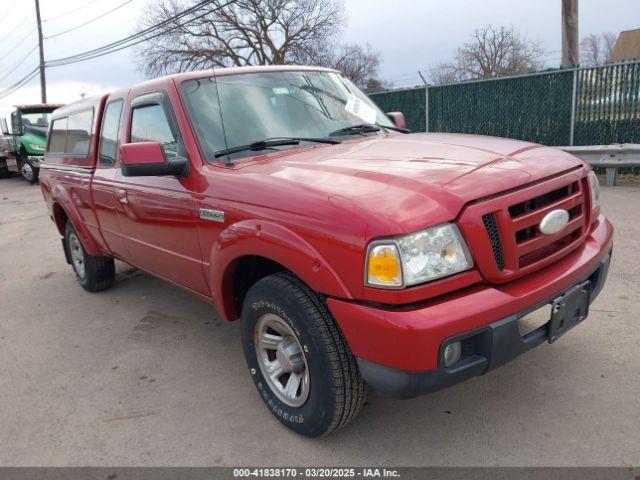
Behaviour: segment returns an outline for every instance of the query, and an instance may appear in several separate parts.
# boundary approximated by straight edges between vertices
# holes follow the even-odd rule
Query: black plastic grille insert
[[[502,243],[499,230],[493,212],[482,216],[483,223],[488,234],[496,264],[500,271],[504,271],[504,260]]]

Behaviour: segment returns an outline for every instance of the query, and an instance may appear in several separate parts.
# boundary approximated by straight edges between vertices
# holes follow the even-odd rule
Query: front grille
[[[511,217],[516,217],[523,214],[543,207],[553,202],[564,198],[577,190],[578,181],[571,184],[536,197],[534,198],[523,201],[509,207],[508,210]]]
[[[579,238],[581,229],[584,225],[583,210],[583,196],[580,186],[580,182],[576,181],[562,187],[507,207],[515,237],[518,267],[523,268],[529,266],[566,247]],[[539,229],[539,225],[545,215],[556,209],[563,209],[569,212],[569,223],[562,231],[554,235],[545,235]]]
[[[577,247],[586,236],[589,219],[587,195],[589,191],[585,178],[580,178],[582,174],[581,170],[576,170],[551,179],[545,182],[525,187],[470,205],[462,214],[459,223],[475,255],[479,270],[487,280],[499,283],[508,281],[543,267],[559,259]],[[543,234],[539,228],[540,223],[547,214],[556,209],[566,210],[569,214],[569,221],[562,230],[554,234]],[[482,238],[482,230],[486,234]]]
[[[499,230],[493,213],[489,213],[482,216],[483,223],[488,234],[496,264],[499,270],[504,270],[504,259],[502,247],[502,243]]]

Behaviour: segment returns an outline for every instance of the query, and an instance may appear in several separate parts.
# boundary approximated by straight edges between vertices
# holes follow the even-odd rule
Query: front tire
[[[26,179],[28,183],[33,184],[38,183],[39,169],[33,166],[26,153],[21,155],[21,168],[20,168],[22,176]]]
[[[90,292],[98,292],[107,289],[112,286],[115,280],[115,263],[113,258],[89,255],[85,250],[76,231],[71,224],[71,222],[67,222],[65,232],[65,243],[68,255],[77,280],[84,289]]]
[[[353,420],[362,407],[367,393],[354,357],[322,298],[306,286],[301,280],[289,273],[278,273],[259,280],[247,293],[242,309],[242,339],[246,361],[255,384],[263,400],[272,413],[281,423],[298,433],[310,437],[325,435],[343,427]]]

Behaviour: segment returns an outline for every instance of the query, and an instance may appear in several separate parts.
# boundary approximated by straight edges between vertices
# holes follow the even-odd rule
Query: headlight
[[[598,179],[594,171],[590,171],[588,175],[588,179],[590,187],[591,193],[592,209],[597,207],[599,199],[600,193],[600,188]]]
[[[368,249],[366,279],[369,286],[396,288],[411,286],[444,277],[470,269],[473,265],[470,253],[456,225],[452,223],[446,223],[409,235],[393,239],[374,241]]]
[[[45,151],[45,146],[36,144],[28,144],[28,145],[32,150],[37,151]]]

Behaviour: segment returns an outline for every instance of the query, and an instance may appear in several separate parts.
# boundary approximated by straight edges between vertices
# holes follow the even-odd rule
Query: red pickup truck
[[[412,397],[482,374],[545,342],[553,342],[584,319],[605,281],[612,251],[612,226],[598,208],[598,180],[583,161],[556,149],[521,141],[469,135],[407,132],[402,113],[385,114],[347,79],[334,70],[299,67],[251,67],[189,73],[166,77],[60,108],[53,115],[40,182],[52,218],[61,236],[65,254],[81,286],[94,293],[114,284],[116,258],[184,288],[213,305],[223,320],[241,319],[242,342],[250,375],[267,407],[286,426],[309,437],[326,434],[349,423],[363,406],[366,384],[385,395]],[[530,314],[543,312],[542,322],[530,326]]]

